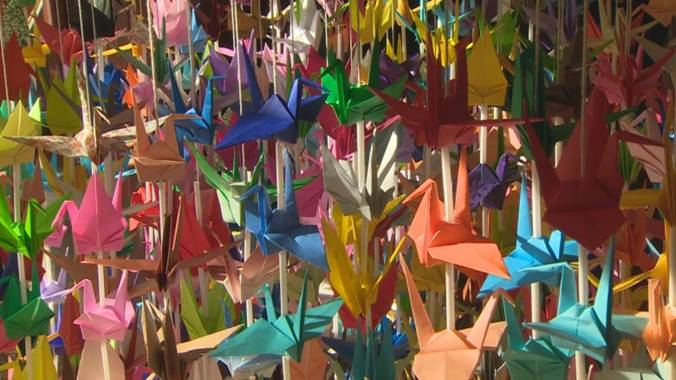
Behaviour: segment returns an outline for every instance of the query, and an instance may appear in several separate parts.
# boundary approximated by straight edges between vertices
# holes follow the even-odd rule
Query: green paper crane
[[[542,117],[545,113],[544,70],[543,65],[535,66],[535,45],[528,42],[526,48],[517,58],[515,64],[515,75],[512,82],[511,103],[511,114],[513,118],[520,118],[524,116],[523,101],[526,100],[529,117]],[[564,140],[571,136],[574,126],[570,124],[554,127],[545,122],[533,123],[536,133],[545,152],[549,155],[553,152],[556,142]],[[532,159],[531,146],[524,125],[518,126],[519,137],[522,143],[522,151],[527,158]]]
[[[255,166],[250,180],[243,180],[236,159],[233,165],[233,170],[223,169],[220,173],[217,169],[210,165],[206,158],[193,145],[189,145],[190,149],[195,159],[198,168],[203,175],[207,183],[216,190],[221,208],[223,220],[228,223],[232,223],[242,226],[244,215],[243,202],[240,197],[250,188],[254,185],[258,184],[261,177],[263,165],[263,154],[261,153]],[[293,180],[293,189],[297,190],[313,181],[317,177],[311,176],[307,176]],[[266,191],[269,196],[276,197],[276,186],[266,186]]]
[[[40,297],[40,287],[37,270],[34,262],[32,270],[32,286],[30,291],[27,295],[27,301],[25,304],[21,302],[21,294],[19,279],[15,276],[9,276],[0,280],[0,284],[7,283],[4,299],[0,307],[0,317],[3,321],[5,330],[8,338],[15,339],[48,334],[49,330],[49,320],[55,315],[52,311]]]
[[[0,197],[0,247],[10,252],[17,252],[31,259],[35,257],[42,248],[44,239],[52,233],[52,222],[58,212],[65,197],[60,198],[44,209],[36,200],[32,199],[28,201],[25,221],[21,222],[15,222],[10,212],[6,197],[3,193]]]
[[[209,354],[211,357],[220,358],[235,356],[259,355],[263,354],[280,355],[288,354],[293,360],[300,362],[305,342],[321,335],[343,303],[341,299],[337,298],[314,308],[307,309],[307,296],[306,292],[307,280],[307,273],[306,273],[296,312],[291,315],[285,315],[277,317],[269,287],[265,287],[265,298],[267,319],[259,319],[252,325],[237,335],[220,343],[216,349]]]
[[[547,380],[567,379],[568,367],[573,351],[556,347],[547,336],[524,341],[521,330],[521,326],[517,319],[514,307],[509,301],[503,298],[502,302],[506,323],[506,346],[503,351],[502,358],[506,363],[510,376],[515,379]]]
[[[198,307],[193,287],[189,279],[185,276],[181,276],[179,285],[180,291],[180,303],[181,307],[180,314],[181,318],[185,325],[190,339],[193,340],[221,330],[225,329],[226,325],[225,320],[225,315],[223,311],[223,301],[226,296],[226,289],[222,286],[217,286],[209,290],[207,294],[206,307],[207,313],[201,311]]]
[[[329,93],[325,102],[334,109],[338,121],[343,125],[350,125],[360,121],[369,121],[378,122],[382,121],[388,108],[384,101],[373,93],[369,88],[377,88],[380,80],[379,62],[381,43],[376,43],[372,53],[368,85],[355,85],[350,83],[342,61],[336,59],[335,54],[329,53],[329,66],[321,72],[322,85]],[[403,92],[406,76],[386,88],[382,92],[395,98],[399,98]]]

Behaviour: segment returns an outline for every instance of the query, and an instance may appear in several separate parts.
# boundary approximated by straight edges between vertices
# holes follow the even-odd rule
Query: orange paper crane
[[[649,304],[649,319],[643,333],[642,338],[652,360],[657,360],[666,361],[669,351],[675,340],[676,324],[676,310],[670,306],[665,306],[662,294],[661,286],[659,281],[652,278],[649,282],[648,300]]]
[[[566,146],[559,165],[554,169],[540,144],[533,127],[528,122],[526,128],[529,140],[533,143],[533,153],[540,176],[542,193],[547,207],[543,220],[590,249],[596,248],[623,224],[625,219],[619,207],[620,197],[624,183],[618,168],[617,157],[617,138],[611,137],[604,118],[611,109],[605,95],[599,89],[593,89],[587,101],[584,129],[578,125]],[[585,134],[586,144],[585,150],[586,158],[584,172],[581,171],[582,130]]]
[[[484,350],[496,348],[506,328],[505,322],[490,323],[499,297],[503,292],[499,291],[492,294],[486,303],[474,326],[470,329],[458,330],[447,329],[436,333],[429,317],[404,258],[402,257],[400,261],[407,285],[413,317],[415,322],[420,351],[415,357],[412,368],[417,378],[421,380],[442,379],[469,379],[473,374]]]
[[[404,204],[409,204],[415,199],[423,197],[414,216],[407,234],[415,243],[420,261],[427,267],[443,263],[450,263],[465,268],[508,278],[509,274],[504,264],[502,256],[496,244],[485,238],[475,235],[472,227],[469,203],[469,191],[467,169],[467,152],[462,148],[460,155],[458,175],[458,182],[453,219],[449,222],[444,222],[444,203],[439,198],[436,182],[430,178],[404,200]]]
[[[185,163],[179,149],[174,123],[178,120],[193,119],[193,116],[180,114],[172,114],[165,119],[163,139],[151,143],[146,131],[138,106],[134,106],[134,112],[137,140],[137,144],[132,156],[136,167],[140,182],[156,182],[161,181],[172,182],[176,182],[182,179],[185,173]]]

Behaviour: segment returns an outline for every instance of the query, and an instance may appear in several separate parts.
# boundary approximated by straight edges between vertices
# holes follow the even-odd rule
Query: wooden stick
[[[445,214],[445,218],[448,223],[452,220],[454,211],[454,200],[452,184],[452,177],[450,153],[449,147],[445,147],[441,149],[442,167],[442,184],[444,196]],[[455,330],[455,295],[456,289],[454,264],[448,263],[445,268],[445,289],[446,295],[445,299],[446,305],[446,328],[449,330]]]
[[[587,141],[586,134],[585,118],[587,79],[586,71],[587,59],[587,40],[586,36],[587,32],[587,20],[589,9],[589,0],[583,0],[583,35],[581,85],[581,103],[580,112],[581,144],[580,154],[581,158],[580,162],[581,176],[585,175]],[[584,305],[588,304],[588,283],[587,279],[589,271],[588,252],[586,248],[581,244],[579,244],[579,256],[578,260],[579,264],[578,273],[578,300],[580,304]],[[584,353],[580,351],[576,351],[575,355],[576,369],[576,380],[584,380],[587,376],[587,370],[585,364],[585,357]]]
[[[488,126],[481,126],[479,130],[479,142],[480,164],[487,164],[487,153],[488,145],[487,147],[488,130]],[[489,235],[489,212],[490,210],[486,207],[481,207],[481,220],[482,236],[487,238]],[[480,105],[480,116],[482,120],[488,119],[488,109],[487,105]]]

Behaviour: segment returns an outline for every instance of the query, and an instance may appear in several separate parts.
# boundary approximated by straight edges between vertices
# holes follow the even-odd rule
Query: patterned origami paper
[[[271,293],[267,286],[265,291],[267,319],[259,319],[252,325],[233,337],[224,341],[213,351],[209,355],[220,359],[226,357],[268,354],[277,355],[287,354],[296,361],[302,360],[303,345],[307,341],[322,334],[325,327],[331,320],[343,303],[338,297],[321,305],[307,309],[307,297],[306,293],[307,277],[306,273],[303,287],[296,312],[290,315],[277,316],[275,312]],[[265,339],[268,343],[264,345],[259,344],[261,339]]]
[[[484,296],[498,289],[509,291],[536,282],[545,282],[551,285],[559,284],[559,269],[551,264],[573,261],[578,258],[578,246],[576,242],[567,240],[561,231],[556,230],[551,232],[550,236],[534,237],[532,231],[530,208],[530,204],[527,191],[527,184],[524,177],[521,184],[516,242],[514,250],[503,260],[509,271],[510,279],[501,278],[490,274],[482,285],[479,296]],[[527,268],[541,268],[542,270],[528,271]],[[543,270],[548,267],[550,270]]]
[[[407,234],[415,243],[419,259],[424,265],[429,266],[445,263],[451,263],[467,269],[509,278],[509,274],[503,262],[502,256],[497,246],[489,240],[476,235],[473,231],[469,206],[469,191],[466,161],[468,153],[463,149],[460,154],[457,190],[453,217],[450,222],[444,222],[444,204],[439,198],[436,182],[430,178],[404,200],[404,204],[409,204],[417,198],[422,197],[414,216]]]
[[[436,379],[440,376],[447,378],[470,379],[485,349],[486,351],[487,342],[500,340],[506,326],[504,322],[497,322],[492,329],[490,321],[497,305],[499,293],[494,293],[485,304],[483,309],[472,328],[461,330],[446,330],[439,332],[435,331],[409,270],[403,257],[400,262],[405,277],[413,315],[416,325],[416,332],[421,351],[415,356],[413,364],[413,371],[420,380]]]
[[[469,173],[470,191],[470,208],[475,209],[480,205],[484,207],[495,209],[501,209],[509,186],[518,179],[517,174],[518,170],[514,162],[518,159],[510,154],[506,153],[501,156],[494,171],[488,164],[479,164]]]
[[[639,338],[647,320],[643,318],[612,313],[612,285],[614,254],[614,240],[611,241],[606,257],[596,296],[593,305],[581,305],[576,302],[575,276],[571,269],[565,264],[556,264],[562,269],[558,309],[558,316],[547,322],[537,322],[525,323],[526,327],[539,331],[552,337],[552,343],[557,347],[580,351],[598,361],[603,362],[614,355],[622,338]]]

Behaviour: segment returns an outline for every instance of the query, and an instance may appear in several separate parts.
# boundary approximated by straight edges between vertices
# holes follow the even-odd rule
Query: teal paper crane
[[[550,264],[577,260],[578,244],[571,240],[565,240],[564,234],[558,230],[553,231],[549,237],[534,237],[532,232],[531,219],[526,181],[524,177],[521,184],[516,243],[515,249],[503,260],[512,278],[507,279],[493,275],[487,277],[479,293],[480,298],[500,289],[508,291],[536,282],[544,282],[555,286],[558,281],[559,269]],[[531,271],[525,269],[538,267],[547,268],[552,270],[545,270]]]
[[[323,333],[325,326],[331,323],[333,317],[343,304],[342,300],[337,298],[316,307],[307,309],[307,273],[306,273],[296,312],[290,315],[277,316],[275,311],[271,293],[269,287],[265,287],[265,299],[267,319],[258,319],[254,324],[235,336],[220,343],[216,349],[208,355],[218,359],[234,356],[264,355],[262,354],[281,355],[288,354],[293,360],[300,362],[305,342],[319,336]]]
[[[508,371],[513,379],[550,380],[565,380],[567,376],[569,363],[573,350],[561,349],[554,345],[549,337],[545,336],[535,339],[524,340],[521,329],[521,325],[518,321],[512,304],[503,298],[502,302],[506,323],[506,346],[503,351],[502,358],[506,363]]]
[[[548,322],[526,323],[525,326],[550,336],[554,346],[580,351],[602,363],[611,358],[616,351],[622,338],[640,338],[647,321],[645,318],[625,315],[612,315],[612,281],[615,246],[614,237],[608,249],[596,297],[592,305],[581,305],[576,302],[576,289],[574,273],[567,264],[553,264],[562,268],[558,311],[558,315]]]

